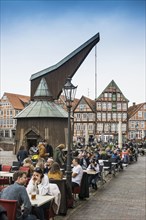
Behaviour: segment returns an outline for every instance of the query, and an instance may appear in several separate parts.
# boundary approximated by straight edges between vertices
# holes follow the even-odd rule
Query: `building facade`
[[[89,137],[91,136],[96,137],[97,140],[107,142],[112,139],[116,142],[118,139],[118,129],[119,123],[121,120],[122,126],[122,131],[123,139],[124,141],[127,137],[128,131],[128,113],[127,115],[128,109],[128,100],[123,94],[113,79],[109,84],[99,96],[95,101],[83,96],[81,98],[78,102],[73,110],[74,122],[74,136],[77,137]]]
[[[119,121],[121,121],[122,125],[122,132],[123,138],[124,140],[127,136],[128,126],[127,128],[128,122],[128,113],[127,115],[128,109],[128,100],[123,94],[113,79],[109,84],[95,101],[96,101],[96,136],[102,140],[107,142],[111,139],[115,141],[117,141],[118,137],[118,129]]]
[[[74,136],[77,137],[82,137],[86,139],[90,136],[94,136],[95,132],[95,101],[92,100],[84,96],[83,95],[76,105],[73,110],[73,114],[74,120],[73,119],[74,129]]]
[[[128,110],[128,138],[131,139],[135,139],[142,140],[145,136],[146,138],[146,103],[137,104],[137,106],[134,102],[132,107],[131,105]]]
[[[9,93],[4,93],[0,101],[0,140],[12,140],[15,135],[17,120],[13,118],[27,106],[30,100],[30,98],[31,97],[22,95]]]

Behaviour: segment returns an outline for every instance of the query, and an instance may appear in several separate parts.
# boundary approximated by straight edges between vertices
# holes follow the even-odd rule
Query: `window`
[[[135,122],[133,121],[131,121],[131,128],[135,128]]]
[[[106,102],[103,102],[102,105],[102,109],[105,110],[106,110]]]
[[[116,125],[117,124],[113,123],[111,125],[111,131],[114,132],[116,131]]]
[[[138,111],[138,117],[140,117],[141,119],[142,115],[142,111]]]
[[[9,130],[5,130],[5,137],[9,137]]]
[[[88,128],[89,130],[93,130],[93,125],[91,124],[89,124]]]
[[[21,111],[17,110],[15,111],[16,115],[20,113],[19,112]]]
[[[114,112],[112,115],[113,120],[116,120],[117,116],[116,112],[115,114]]]
[[[107,109],[110,110],[112,109],[112,103],[108,102],[107,105]]]
[[[144,128],[144,121],[142,121],[141,124],[141,128]]]
[[[105,120],[106,118],[106,113],[102,113],[102,120]]]
[[[128,104],[124,103],[122,105],[123,110],[127,110],[127,105]]]
[[[118,113],[118,119],[121,119],[122,116],[121,113]]]
[[[146,120],[146,112],[144,112],[144,120]]]
[[[80,126],[81,125],[77,124],[76,128],[79,132],[80,128]]]
[[[111,113],[108,113],[107,115],[107,119],[110,120],[111,120]]]
[[[98,123],[97,126],[97,131],[98,131],[102,132],[103,130],[103,123]]]
[[[101,120],[101,113],[97,113],[97,119],[100,120]]]
[[[0,130],[0,137],[4,137],[4,131],[2,130]]]
[[[121,103],[117,103],[117,110],[121,110]]]
[[[97,109],[101,109],[101,102],[97,102],[97,103],[96,106],[97,104]]]
[[[77,119],[80,119],[81,118],[81,114],[79,113],[77,113]]]
[[[88,116],[87,116],[89,120],[95,120],[94,114],[92,113],[88,113]]]
[[[116,101],[116,93],[113,93],[112,96],[112,100],[115,101]]]
[[[127,119],[127,113],[123,113],[123,120]]]
[[[112,93],[108,93],[109,98],[113,97],[112,96]]]
[[[84,104],[80,104],[79,107],[79,108],[81,111],[84,110],[85,107]]]
[[[126,130],[126,124],[123,124],[122,122],[122,131],[125,132]]]
[[[104,93],[104,97],[108,98],[106,97],[108,97],[108,93]]]
[[[112,106],[112,110],[114,111],[118,110],[117,109],[116,103],[113,103]]]
[[[83,115],[82,113],[83,119],[87,119],[87,113],[83,113]]]

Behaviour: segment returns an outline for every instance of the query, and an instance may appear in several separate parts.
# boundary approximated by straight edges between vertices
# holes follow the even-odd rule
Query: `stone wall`
[[[13,143],[1,142],[0,143],[0,150],[9,151],[14,151],[14,144]]]

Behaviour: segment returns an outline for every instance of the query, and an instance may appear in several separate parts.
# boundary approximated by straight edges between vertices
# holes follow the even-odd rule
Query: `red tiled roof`
[[[6,93],[4,93],[5,97],[6,95],[9,101],[15,110],[16,109],[20,110],[24,109],[25,105],[29,103],[30,99],[30,98],[31,97],[18,94]]]
[[[84,96],[83,97],[91,108],[92,108],[93,111],[95,111],[95,101],[91,99]]]
[[[142,103],[138,104],[136,106],[136,104],[132,106],[131,105],[128,109],[128,117],[130,118],[138,112],[139,110],[145,103]]]

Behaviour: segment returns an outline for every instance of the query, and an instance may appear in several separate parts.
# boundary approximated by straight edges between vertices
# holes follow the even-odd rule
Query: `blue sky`
[[[145,101],[145,45],[146,9],[145,1],[141,0],[113,1],[107,0],[97,1],[35,1],[19,0],[1,1],[1,61],[1,91],[0,95],[2,96],[4,92],[8,92],[27,95],[30,95],[30,76],[35,73],[50,66],[54,65],[98,32],[100,33],[101,40],[97,45],[97,97],[104,90],[111,80],[115,81],[131,104],[133,102],[139,103]],[[74,76],[72,81],[74,85],[78,85],[76,97],[79,98],[83,95],[93,99],[95,98],[95,50],[94,47]]]

